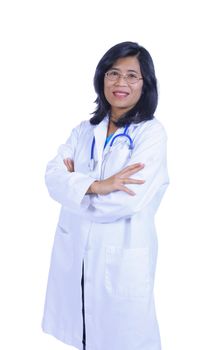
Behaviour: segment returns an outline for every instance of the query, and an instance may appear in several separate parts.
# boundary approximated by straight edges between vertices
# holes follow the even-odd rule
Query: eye
[[[108,76],[113,77],[118,77],[119,75],[120,74],[116,71],[112,70],[108,72]]]
[[[130,73],[126,76],[130,79],[138,79],[138,76],[137,75],[133,73]]]

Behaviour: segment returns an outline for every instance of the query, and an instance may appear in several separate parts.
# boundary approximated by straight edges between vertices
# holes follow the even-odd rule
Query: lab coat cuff
[[[90,186],[96,179],[92,177],[84,175],[85,174],[80,174],[80,178],[78,178],[77,183],[73,191],[73,200],[75,203],[77,205],[81,207],[84,209],[88,208],[88,207],[90,203],[90,195],[86,194],[87,191]]]

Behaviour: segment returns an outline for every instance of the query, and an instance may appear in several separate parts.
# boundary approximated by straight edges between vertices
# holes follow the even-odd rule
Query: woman
[[[94,84],[97,95],[97,108],[90,121],[84,121],[73,130],[65,145],[61,146],[56,157],[48,163],[46,174],[46,183],[51,197],[62,205],[54,241],[42,327],[44,331],[53,335],[62,341],[79,349],[94,350],[161,350],[160,339],[154,304],[153,289],[157,252],[157,241],[154,223],[154,216],[168,183],[166,160],[166,135],[162,125],[153,117],[157,104],[157,88],[153,62],[148,51],[136,43],[124,42],[113,47],[102,57],[96,69],[94,80]]]

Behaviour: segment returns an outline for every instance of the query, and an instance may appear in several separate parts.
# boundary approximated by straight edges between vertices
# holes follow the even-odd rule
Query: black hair
[[[134,107],[121,116],[115,124],[119,127],[131,124],[132,122],[137,123],[154,118],[154,113],[156,109],[158,101],[157,83],[153,61],[148,51],[137,43],[133,42],[122,42],[112,47],[106,52],[97,65],[94,77],[94,86],[97,97],[95,101],[97,105],[96,110],[92,113],[93,115],[90,120],[90,123],[94,125],[99,124],[110,111],[110,105],[106,99],[104,93],[104,78],[105,74],[113,65],[117,59],[130,56],[136,56],[139,62],[141,72],[143,79],[143,83],[142,92],[140,98]]]

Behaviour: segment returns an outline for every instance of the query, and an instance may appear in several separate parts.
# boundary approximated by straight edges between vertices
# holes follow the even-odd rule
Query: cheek
[[[133,98],[135,101],[136,102],[139,100],[142,94],[142,88],[134,90],[132,94]]]
[[[109,87],[106,85],[104,85],[104,95],[108,102],[109,102],[110,97],[111,99],[110,94],[110,87]]]

